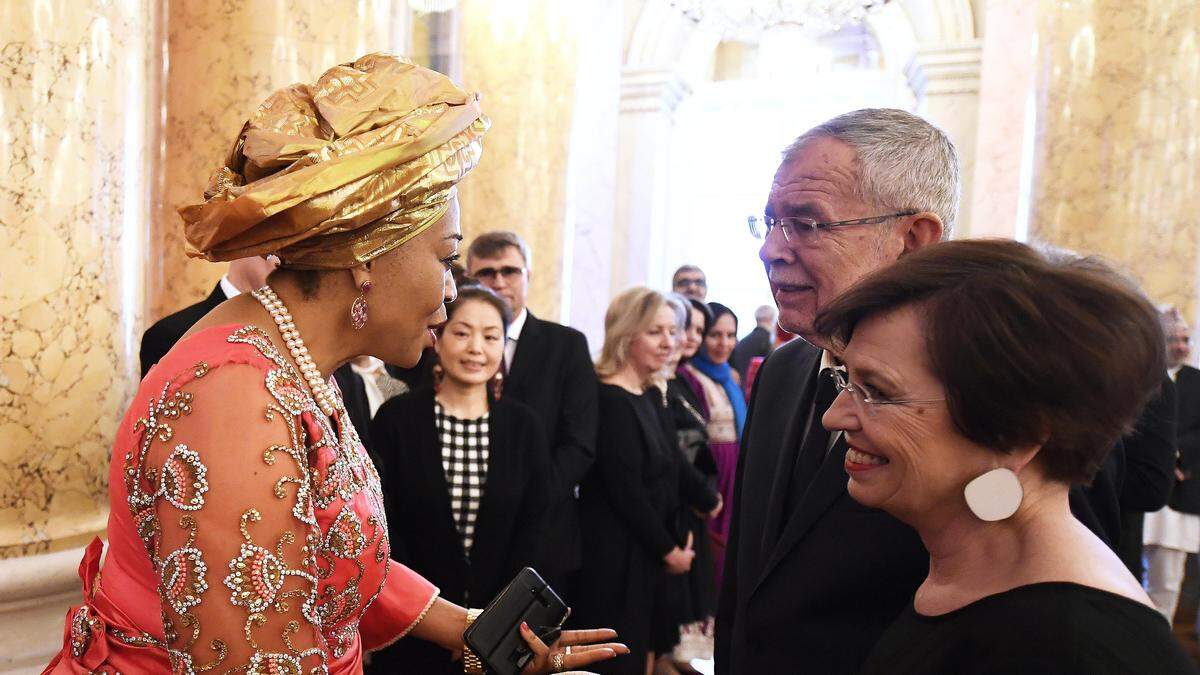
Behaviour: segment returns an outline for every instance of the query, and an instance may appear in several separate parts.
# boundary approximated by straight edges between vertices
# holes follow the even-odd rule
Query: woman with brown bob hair
[[[930,571],[911,604],[883,636],[864,666],[865,673],[1133,672],[1182,673],[1194,670],[1146,594],[1108,547],[1072,516],[1068,503],[1070,484],[1089,482],[1108,451],[1159,385],[1164,367],[1164,338],[1154,307],[1131,285],[1095,260],[1053,261],[1017,241],[945,242],[910,255],[859,282],[820,313],[816,326],[836,346],[846,370],[838,373],[839,396],[822,420],[827,428],[845,433],[849,495],[866,507],[882,509],[915,528],[930,553]]]

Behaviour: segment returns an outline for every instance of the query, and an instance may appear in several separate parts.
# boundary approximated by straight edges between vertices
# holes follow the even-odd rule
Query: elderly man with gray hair
[[[883,632],[908,604],[927,573],[929,556],[915,531],[883,511],[858,505],[847,493],[846,441],[822,427],[821,419],[837,394],[832,374],[836,364],[813,324],[819,311],[859,279],[909,253],[947,238],[955,222],[960,188],[958,156],[945,133],[914,114],[895,109],[864,109],[840,115],[804,133],[785,152],[770,188],[763,220],[750,224],[763,239],[760,253],[779,312],[779,325],[803,338],[774,350],[758,372],[746,422],[733,501],[733,514],[716,626],[717,673],[725,675],[769,673],[856,673]],[[904,392],[880,392],[884,395],[902,398]],[[1094,531],[1101,529],[1075,511]]]

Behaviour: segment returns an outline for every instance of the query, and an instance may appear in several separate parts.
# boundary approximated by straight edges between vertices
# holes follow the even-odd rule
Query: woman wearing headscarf
[[[475,614],[439,598],[438,589],[404,566],[391,560],[378,478],[328,374],[361,353],[402,365],[414,365],[456,291],[448,271],[457,254],[459,234],[455,185],[477,164],[488,123],[477,100],[443,76],[392,56],[372,54],[325,72],[313,86],[296,84],[270,95],[244,126],[225,165],[216,172],[202,203],[182,208],[189,255],[217,261],[274,253],[283,263],[264,287],[221,304],[197,324],[145,377],[117,433],[111,459],[109,548],[102,564],[100,539],[90,545],[80,566],[85,601],[68,612],[63,648],[46,672],[192,673],[204,671],[360,673],[364,653],[410,635],[461,651],[463,631]],[[567,656],[562,645],[611,636],[611,632],[576,632],[548,648],[523,629],[537,655],[531,670],[548,673],[614,655],[617,644]]]
[[[703,407],[709,439],[709,452],[716,467],[717,489],[725,503],[732,503],[736,469],[741,435],[746,415],[746,401],[729,359],[737,342],[737,317],[729,307],[713,302],[707,304],[711,314],[706,316],[703,341],[698,351],[680,370],[680,376],[687,380]],[[715,551],[715,576],[717,588],[721,585],[725,547],[729,529],[729,510],[724,510],[709,522],[709,530]]]

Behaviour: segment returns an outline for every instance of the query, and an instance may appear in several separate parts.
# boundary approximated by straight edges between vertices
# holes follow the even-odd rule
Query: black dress
[[[1087,675],[1141,673],[1168,675],[1198,672],[1181,648],[1163,617],[1151,607],[1106,591],[1068,582],[1049,582],[1023,586],[985,598],[953,612],[933,617],[919,615],[910,604],[877,644],[863,668],[863,675],[1045,673]]]
[[[677,531],[693,535],[695,556],[689,573],[668,580],[676,585],[669,600],[673,605],[667,619],[672,621],[655,643],[655,651],[663,653],[673,649],[680,639],[680,626],[689,626],[689,630],[705,630],[711,639],[711,625],[716,609],[715,566],[714,554],[709,542],[708,519],[697,514],[703,508],[682,502],[676,516]],[[677,378],[668,381],[666,394],[655,387],[648,390],[647,395],[655,405],[668,439],[672,439],[692,472],[691,480],[704,483],[712,494],[716,495],[716,468],[708,444],[707,423],[691,388]]]
[[[659,416],[651,400],[614,385],[599,384],[599,417],[596,465],[581,486],[580,515],[584,531],[582,581],[574,608],[577,625],[613,627],[632,653],[588,668],[603,674],[642,674],[647,653],[651,651],[656,601],[660,598],[665,577],[664,556],[686,539],[676,529],[675,520],[682,490],[700,502],[707,487],[694,484],[681,454],[668,442]]]

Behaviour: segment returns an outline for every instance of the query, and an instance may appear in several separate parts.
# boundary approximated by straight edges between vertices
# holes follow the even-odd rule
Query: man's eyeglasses
[[[691,287],[696,287],[703,288],[707,286],[706,280],[699,278],[679,278],[674,282],[674,286],[686,288]]]
[[[761,218],[752,215],[746,219],[752,236],[761,239],[768,237],[773,229],[779,228],[789,243],[799,241],[818,230],[828,230],[843,227],[880,224],[890,219],[915,215],[919,211],[911,210],[890,214],[850,220],[827,222],[819,222],[813,217],[777,217],[768,215]]]
[[[476,279],[486,281],[494,281],[498,276],[502,276],[507,280],[513,280],[520,276],[526,272],[524,268],[512,266],[503,266],[498,269],[489,267],[481,268],[470,275]]]
[[[839,394],[848,391],[860,410],[864,411],[869,416],[874,416],[878,406],[943,402],[946,398],[892,399],[887,399],[867,391],[861,386],[849,381],[847,373],[842,368],[834,368],[832,372],[835,386]]]

